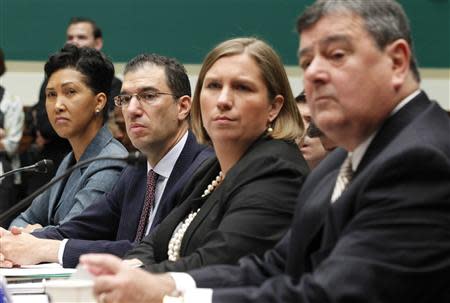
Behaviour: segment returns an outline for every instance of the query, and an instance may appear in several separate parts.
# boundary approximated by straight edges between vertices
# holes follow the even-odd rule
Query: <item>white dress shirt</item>
[[[146,235],[148,234],[160,203],[161,198],[166,186],[168,180],[176,162],[184,147],[188,136],[188,131],[185,134],[173,148],[169,150],[169,152],[157,163],[155,167],[151,167],[150,163],[146,163],[148,167],[147,172],[153,169],[154,172],[158,174],[155,191],[155,196],[152,210],[151,211],[145,234]]]

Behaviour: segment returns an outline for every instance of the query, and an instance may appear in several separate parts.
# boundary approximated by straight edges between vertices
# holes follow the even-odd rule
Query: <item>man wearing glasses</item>
[[[154,227],[159,224],[175,205],[177,195],[196,168],[206,159],[212,155],[212,151],[197,143],[192,133],[188,131],[188,121],[191,105],[191,93],[189,79],[183,66],[173,59],[153,54],[142,54],[134,58],[126,65],[121,93],[114,100],[116,105],[122,109],[128,134],[134,146],[146,156],[148,164],[126,167],[113,190],[106,194],[76,217],[61,226],[30,234],[21,233],[17,230],[12,230],[12,235],[3,235],[1,253],[5,259],[0,265],[9,266],[16,264],[33,264],[43,262],[59,262],[65,267],[75,267],[81,254],[89,252],[106,252],[122,256],[145,236]]]

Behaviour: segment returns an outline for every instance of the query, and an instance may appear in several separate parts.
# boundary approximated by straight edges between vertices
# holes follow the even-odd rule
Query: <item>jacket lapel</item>
[[[201,207],[201,211],[199,211],[194,219],[188,228],[183,238],[180,250],[180,254],[181,256],[185,255],[185,252],[188,247],[190,242],[193,235],[201,224],[206,218],[214,207],[219,205],[220,201],[218,198],[219,189],[216,189],[211,195],[204,203]],[[199,204],[200,200],[201,199],[197,199],[197,204]],[[192,209],[192,211],[196,211],[198,209]]]
[[[206,186],[212,179],[209,178],[209,172],[212,167],[216,165],[218,168],[218,163],[215,158],[206,161],[195,173],[190,179],[190,182],[183,188],[183,193],[176,197],[180,200],[176,207],[175,206],[157,228],[159,231],[154,233],[154,244],[155,260],[165,260],[167,256],[168,243],[175,229],[181,221],[183,221],[191,211],[200,207],[204,200],[201,196],[201,194]],[[204,188],[198,184],[205,184]],[[196,221],[194,220],[191,225]]]
[[[226,179],[224,180],[222,185],[212,192],[209,197],[200,198],[204,190],[219,173],[220,169],[218,162],[213,164],[214,168],[210,169],[205,175],[205,176],[199,184],[203,184],[203,186],[198,186],[196,191],[195,196],[189,205],[189,209],[186,209],[185,215],[182,220],[192,211],[196,211],[199,207],[201,209],[191,223],[186,232],[183,238],[180,250],[180,255],[184,255],[186,248],[189,247],[189,243],[193,235],[202,222],[203,222],[213,208],[220,205],[221,198]]]
[[[357,204],[356,198],[352,196],[356,193],[362,182],[365,182],[367,173],[371,171],[370,166],[379,157],[385,156],[383,152],[386,148],[409,123],[422,112],[424,112],[426,108],[430,103],[425,93],[422,92],[413,99],[397,112],[386,120],[379,129],[373,140],[370,144],[350,182],[347,189],[342,194],[342,196],[333,203],[333,207],[332,216],[329,221],[330,225],[327,230],[329,242],[333,242],[333,236],[336,240],[341,230],[343,230],[350,219],[354,215]],[[383,161],[381,158],[379,161]]]
[[[197,144],[194,137],[191,132],[188,132],[188,137],[184,146],[178,158],[170,175],[163,193],[161,199],[164,199],[170,192],[175,183],[177,182],[191,163],[195,155],[197,150],[195,148]]]
[[[168,244],[172,236],[174,231],[180,222],[182,222],[190,212],[192,208],[192,203],[183,203],[175,208],[165,220],[157,228],[158,232],[153,232],[154,240],[154,253],[156,261],[161,260],[161,261],[167,259]],[[200,199],[189,199],[190,202],[199,202]]]
[[[57,188],[50,197],[49,210],[48,217],[49,215],[49,222],[57,221],[66,215],[73,205],[73,200],[66,200],[64,198],[73,192],[80,190],[81,183],[78,187],[71,186],[71,180],[77,180],[75,183],[82,178],[85,170],[89,169],[89,163],[76,169],[65,179],[58,182]],[[97,133],[93,140],[89,144],[86,149],[80,157],[79,161],[83,161],[97,156],[100,150],[108,144],[112,139],[112,135],[108,130],[105,124]],[[73,152],[70,152],[63,161],[60,166],[61,170],[58,167],[58,171],[62,171],[63,174],[72,164],[76,164],[74,159]],[[70,209],[64,209],[63,200],[70,204]]]
[[[362,159],[354,176],[354,177],[370,163],[371,163],[376,156],[380,154],[383,149],[402,131],[404,127],[410,123],[412,119],[418,116],[420,112],[423,112],[430,103],[427,96],[423,91],[408,103],[396,113],[385,121],[374,138]]]
[[[339,170],[340,165],[346,156],[346,151],[340,150],[328,156],[325,172],[328,171],[328,173],[312,175],[309,181],[312,190],[308,191],[308,185],[305,186],[305,190],[300,193],[299,200],[292,226],[291,237],[289,245],[289,252],[286,268],[286,272],[294,277],[299,277],[302,273],[310,270],[310,264],[308,255],[310,251],[316,249],[316,239],[320,238],[320,231],[321,231],[331,205],[331,194],[334,187]],[[305,203],[301,203],[301,199],[305,199]]]
[[[332,205],[329,200],[338,174],[339,168],[347,154],[344,150],[339,149],[328,156],[324,161],[325,166],[320,165],[317,169],[321,170],[312,174],[308,179],[313,178],[312,182],[307,182],[312,190],[309,192],[305,183],[306,190],[300,193],[299,199],[306,198],[305,204],[298,208],[293,223],[286,271],[296,279],[304,273],[312,270],[311,253],[318,249],[322,249],[334,244],[339,233],[348,221],[348,217],[352,215],[354,203],[349,203],[353,200],[351,196],[364,177],[363,173],[366,169],[382,151],[418,113],[425,110],[429,103],[427,96],[422,92],[391,117],[384,122],[365,153],[346,191]],[[323,232],[327,233],[326,244],[322,236]],[[326,221],[326,230],[322,229]],[[331,162],[337,163],[334,168]]]
[[[62,202],[61,196],[62,198],[64,188],[66,184],[65,179],[58,182],[54,185],[55,189],[54,190],[48,189],[50,192],[48,208],[48,222],[54,222],[54,215]],[[58,172],[64,173],[68,168],[70,164],[74,161],[73,154],[71,151],[64,159],[61,163],[59,169],[58,167]],[[57,173],[55,177],[61,174]]]
[[[213,155],[210,149],[207,151],[204,146],[197,143],[193,134],[189,131],[186,143],[180,155],[175,164],[162,195],[160,204],[152,224],[153,227],[159,224],[170,212],[176,205],[179,197],[178,194],[182,190],[193,173],[203,161]]]

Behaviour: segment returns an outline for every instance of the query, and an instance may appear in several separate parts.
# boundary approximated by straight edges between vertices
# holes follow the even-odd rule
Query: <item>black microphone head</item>
[[[46,159],[45,159],[38,162],[34,165],[34,169],[33,171],[41,173],[46,173],[53,168],[54,164],[52,160]]]
[[[135,152],[130,152],[126,158],[125,159],[126,162],[130,164],[136,164],[143,163],[147,162],[147,159],[141,152],[137,151],[133,151]]]

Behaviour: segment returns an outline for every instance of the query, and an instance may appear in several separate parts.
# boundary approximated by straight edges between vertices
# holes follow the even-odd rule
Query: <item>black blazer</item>
[[[421,93],[384,123],[372,141],[347,189],[334,203],[329,203],[339,168],[348,153],[339,149],[328,156],[309,176],[299,196],[299,202],[290,232],[271,250],[266,253],[263,259],[252,256],[240,259],[241,266],[219,266],[191,272],[199,287],[224,287],[213,291],[213,302],[363,302],[371,303],[426,302],[450,302],[450,121],[446,113],[435,102],[430,102],[425,94]]]
[[[218,175],[220,168],[216,158],[206,161],[186,187],[184,193],[185,201],[172,211],[160,225],[156,231],[144,239],[141,244],[128,253],[126,258],[138,258],[144,263],[146,269],[153,272],[176,271],[184,271],[210,264],[233,264],[242,256],[251,252],[260,255],[267,249],[275,244],[285,233],[291,221],[298,192],[308,171],[307,164],[293,143],[262,137],[253,144],[246,153],[228,173],[221,185],[209,196],[201,198],[203,192],[208,184]],[[200,210],[183,237],[180,254],[182,258],[176,262],[167,261],[168,243],[177,225],[193,210],[197,210],[200,206]]]
[[[127,166],[122,173],[112,191],[102,196],[79,215],[58,227],[39,232],[32,233],[37,237],[63,240],[65,238],[69,239],[66,245],[63,256],[63,267],[75,267],[81,254],[92,252],[101,253],[110,253],[121,257],[133,247],[144,200],[146,187],[147,163],[138,166]],[[168,180],[152,225],[152,228],[159,224],[162,220],[173,208],[184,186],[190,179],[193,173],[204,160],[210,158],[213,154],[212,150],[197,143],[193,134],[189,133],[186,143],[176,163]]]

